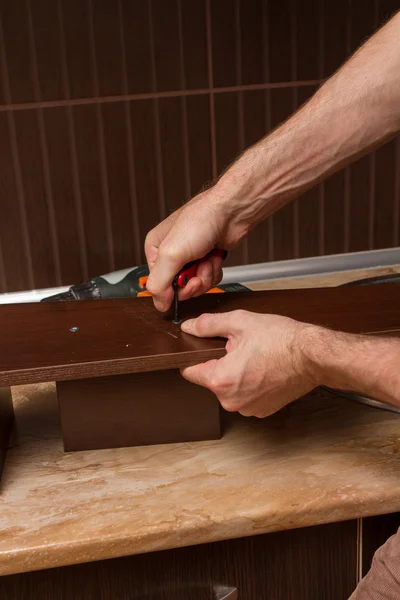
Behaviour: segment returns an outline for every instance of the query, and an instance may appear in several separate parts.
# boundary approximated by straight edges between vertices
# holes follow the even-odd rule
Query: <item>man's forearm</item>
[[[304,338],[301,343],[301,350],[306,358],[310,374],[317,385],[324,385],[332,388],[356,392],[384,401],[394,405],[400,406],[400,339],[386,337],[355,335],[332,331],[322,328],[311,326],[304,331]]]
[[[239,214],[252,225],[269,215],[305,190],[359,155],[380,144],[400,130],[400,12],[362,46],[340,70],[332,76],[300,110],[271,134],[246,151],[241,157],[221,178],[214,188],[218,198],[228,197],[233,216]]]

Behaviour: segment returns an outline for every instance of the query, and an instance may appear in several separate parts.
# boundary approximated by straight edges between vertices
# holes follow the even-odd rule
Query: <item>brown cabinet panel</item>
[[[357,521],[346,522],[191,547],[37,572],[8,576],[0,578],[0,597],[5,600],[70,600],[130,600],[211,600],[213,585],[222,584],[238,587],[238,600],[346,600],[356,586],[356,539]]]
[[[365,576],[371,566],[373,556],[377,549],[385,543],[389,537],[395,534],[400,526],[400,513],[394,513],[392,514],[376,516],[362,519],[362,576]]]

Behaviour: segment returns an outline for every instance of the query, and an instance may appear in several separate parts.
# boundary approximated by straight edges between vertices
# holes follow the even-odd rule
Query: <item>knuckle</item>
[[[178,248],[174,245],[169,244],[165,244],[160,246],[160,248],[159,253],[161,257],[171,262],[175,262],[179,261],[180,256],[180,252]]]
[[[233,384],[230,375],[215,375],[212,379],[211,383],[213,388],[217,394],[227,394],[232,388]]]
[[[206,313],[203,313],[198,317],[196,321],[199,327],[206,327],[209,323],[210,319],[210,315]]]
[[[204,334],[214,335],[214,329],[216,322],[216,315],[211,313],[204,313],[198,317],[197,322],[199,327]]]
[[[144,244],[146,248],[152,244],[153,233],[153,229],[147,233],[147,234],[145,238],[145,242]]]
[[[252,417],[253,415],[253,411],[249,409],[241,409],[237,411],[240,412],[238,413],[245,417]]]
[[[237,408],[233,402],[229,399],[227,398],[219,398],[220,403],[223,409],[228,412],[237,412]]]
[[[248,313],[249,312],[243,309],[238,309],[234,311],[233,311],[232,315],[235,321],[240,323],[247,317]]]
[[[259,412],[256,414],[254,416],[259,419],[263,419],[267,417],[269,413],[266,411],[261,411],[263,412]]]
[[[210,388],[218,395],[220,391],[219,386],[219,381],[217,377],[213,376],[210,380]]]
[[[146,290],[155,296],[159,295],[161,291],[160,287],[155,283],[154,282],[150,275],[146,283]]]

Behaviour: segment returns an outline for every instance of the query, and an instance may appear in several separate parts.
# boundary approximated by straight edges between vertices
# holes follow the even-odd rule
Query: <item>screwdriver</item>
[[[218,249],[214,249],[201,259],[195,260],[187,263],[175,277],[172,283],[172,285],[174,292],[174,308],[173,310],[174,314],[173,323],[177,324],[180,322],[179,317],[179,303],[178,294],[179,290],[185,287],[191,278],[195,277],[197,273],[197,269],[200,263],[205,261],[213,257],[219,257],[225,260],[228,254],[226,250]]]

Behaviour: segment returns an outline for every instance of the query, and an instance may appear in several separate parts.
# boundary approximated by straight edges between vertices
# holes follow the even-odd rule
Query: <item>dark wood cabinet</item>
[[[356,585],[357,567],[357,521],[325,525],[159,552],[11,576],[0,577],[0,599],[8,600],[162,600],[212,600],[216,586],[221,585],[238,589],[238,600],[342,600],[347,600]]]
[[[386,542],[388,538],[395,534],[400,526],[400,513],[392,513],[394,514],[382,515],[362,519],[362,576],[365,576],[371,566],[373,556],[377,549]]]
[[[356,587],[360,574],[366,575],[374,553],[400,526],[400,513],[363,519],[317,526],[207,544],[40,571],[0,577],[0,600],[224,600],[235,600],[228,594],[236,589],[238,600],[347,600]]]

